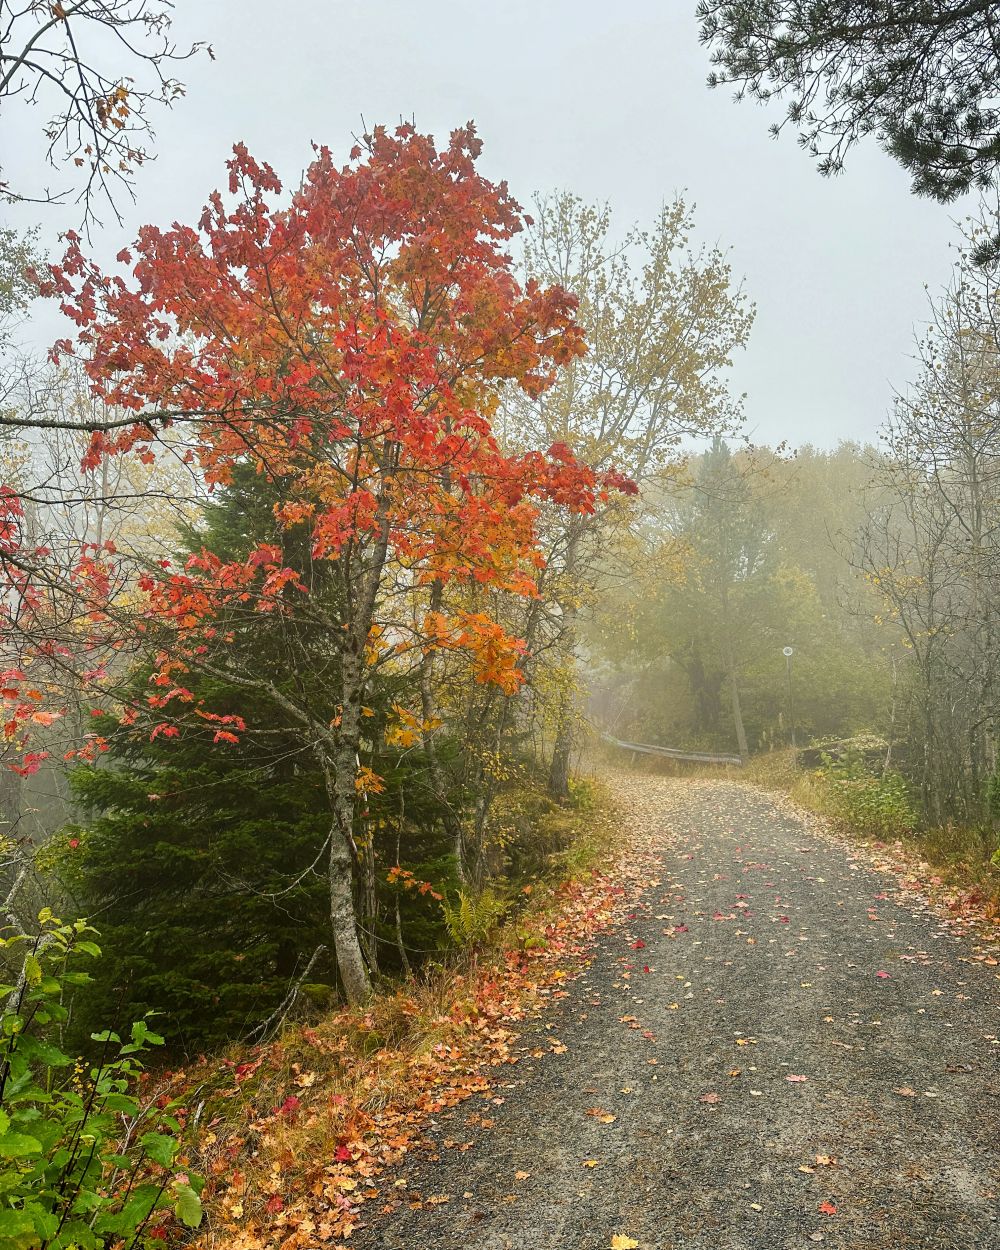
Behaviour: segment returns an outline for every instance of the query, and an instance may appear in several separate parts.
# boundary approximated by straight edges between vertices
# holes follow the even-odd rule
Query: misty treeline
[[[742,756],[788,746],[852,736],[879,726],[889,702],[886,673],[891,669],[892,639],[874,622],[879,608],[868,585],[853,566],[852,536],[864,523],[877,452],[847,442],[832,450],[805,447],[796,451],[733,445],[718,437],[708,449],[670,467],[647,491],[645,513],[607,571],[605,589],[587,638],[593,674],[591,706],[601,726],[619,739]]]
[[[858,767],[903,782],[921,819],[932,826],[953,822],[982,830],[986,853],[996,849],[991,831],[1000,808],[997,750],[997,597],[1000,569],[1000,343],[997,313],[998,275],[981,257],[997,223],[989,213],[963,228],[952,282],[930,305],[929,323],[917,339],[915,377],[900,387],[876,445],[768,449],[717,438],[712,446],[668,467],[647,489],[642,516],[605,570],[604,588],[586,634],[592,710],[603,729],[621,739],[742,754],[813,744],[806,758],[844,764],[856,739]]]

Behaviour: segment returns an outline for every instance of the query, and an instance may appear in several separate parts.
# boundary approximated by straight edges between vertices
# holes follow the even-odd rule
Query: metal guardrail
[[[714,763],[742,767],[744,763],[742,757],[734,755],[717,755],[705,753],[685,752],[677,749],[658,746],[652,744],[636,743],[619,739],[607,733],[601,733],[602,740],[620,748],[638,754],[647,754],[662,758],[687,762]]]

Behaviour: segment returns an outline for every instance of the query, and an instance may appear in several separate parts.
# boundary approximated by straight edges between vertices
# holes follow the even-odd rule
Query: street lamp
[[[786,662],[787,700],[792,749],[797,749],[792,693],[792,658],[795,650],[790,646],[785,646],[782,651]]]

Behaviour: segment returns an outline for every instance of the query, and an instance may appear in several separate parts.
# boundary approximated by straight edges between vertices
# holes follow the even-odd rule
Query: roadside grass
[[[375,1179],[421,1141],[429,1116],[474,1095],[489,1096],[489,1071],[511,1061],[515,1024],[563,995],[563,982],[583,965],[591,940],[608,927],[629,892],[642,889],[643,863],[622,850],[622,820],[602,785],[587,781],[576,788],[572,804],[548,815],[557,822],[562,849],[551,854],[544,874],[522,889],[507,915],[486,938],[463,951],[445,953],[407,981],[384,986],[366,1006],[336,1010],[314,1023],[291,1023],[268,1045],[231,1052],[170,1075],[169,1092],[185,1096],[193,1145],[187,1164],[207,1176],[204,1226],[187,1246],[252,1250],[278,1245],[287,1250],[343,1239],[358,1224],[364,1203],[385,1198]]]

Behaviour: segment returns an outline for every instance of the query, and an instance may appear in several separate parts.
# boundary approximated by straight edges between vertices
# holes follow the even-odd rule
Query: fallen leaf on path
[[[699,1102],[709,1104],[715,1104],[721,1101],[720,1094],[713,1092],[703,1094],[699,1098]]]
[[[804,1083],[808,1081],[808,1077],[804,1075],[794,1075],[790,1074],[785,1077],[787,1082],[794,1083]]]
[[[610,1244],[611,1250],[638,1250],[639,1245],[638,1241],[624,1234],[616,1234],[612,1236]]]
[[[825,1201],[819,1204],[818,1209],[821,1213],[832,1216],[837,1214],[837,1207],[832,1202]]]
[[[586,1114],[598,1120],[598,1122],[606,1124],[615,1122],[616,1116],[599,1107],[594,1107],[586,1110]]]
[[[900,1087],[894,1089],[893,1092],[900,1096],[909,1098],[916,1096],[916,1091],[910,1087]]]

